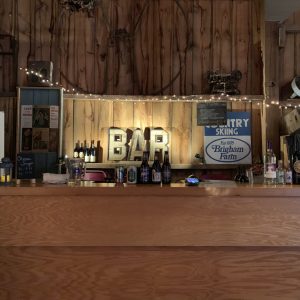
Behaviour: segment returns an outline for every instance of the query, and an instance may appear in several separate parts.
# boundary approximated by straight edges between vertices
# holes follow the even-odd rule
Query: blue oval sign
[[[241,139],[235,138],[221,138],[212,141],[206,146],[205,150],[208,157],[217,162],[226,163],[232,163],[239,162],[247,157],[251,152],[251,148],[249,144],[245,141]]]

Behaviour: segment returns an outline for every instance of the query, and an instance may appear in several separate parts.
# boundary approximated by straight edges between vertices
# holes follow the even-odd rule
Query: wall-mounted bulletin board
[[[18,89],[18,123],[17,146],[17,161],[16,176],[21,179],[38,178],[42,178],[42,173],[49,172],[57,173],[58,169],[58,159],[62,154],[62,112],[63,93],[62,89],[56,88],[30,87],[22,87]]]

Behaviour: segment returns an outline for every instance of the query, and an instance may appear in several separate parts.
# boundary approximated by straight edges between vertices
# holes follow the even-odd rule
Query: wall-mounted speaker
[[[42,81],[44,80],[48,80],[48,83],[51,83],[52,81],[53,63],[50,61],[32,61],[28,63],[28,68],[30,73],[27,76],[27,81],[28,85],[34,86],[38,86],[43,85],[41,86],[49,85]],[[42,77],[38,76],[30,71],[32,71],[41,75],[42,75]]]

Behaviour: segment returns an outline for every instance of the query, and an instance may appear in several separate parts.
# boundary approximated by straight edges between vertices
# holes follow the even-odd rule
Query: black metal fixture
[[[96,0],[61,0],[61,3],[64,8],[74,12],[85,10],[89,11],[94,9],[95,8]]]
[[[239,70],[235,70],[230,73],[225,74],[217,72],[211,72],[213,71],[208,72],[208,82],[210,86],[211,91],[209,91],[213,94],[217,94],[222,93],[232,95],[239,95],[240,91],[238,90],[237,85],[239,81],[242,77],[242,73]]]

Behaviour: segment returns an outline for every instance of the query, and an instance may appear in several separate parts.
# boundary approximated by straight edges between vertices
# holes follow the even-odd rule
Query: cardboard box
[[[285,115],[283,118],[288,134],[290,134],[294,132],[298,129],[300,128],[300,114],[298,109],[297,108],[293,110]]]

